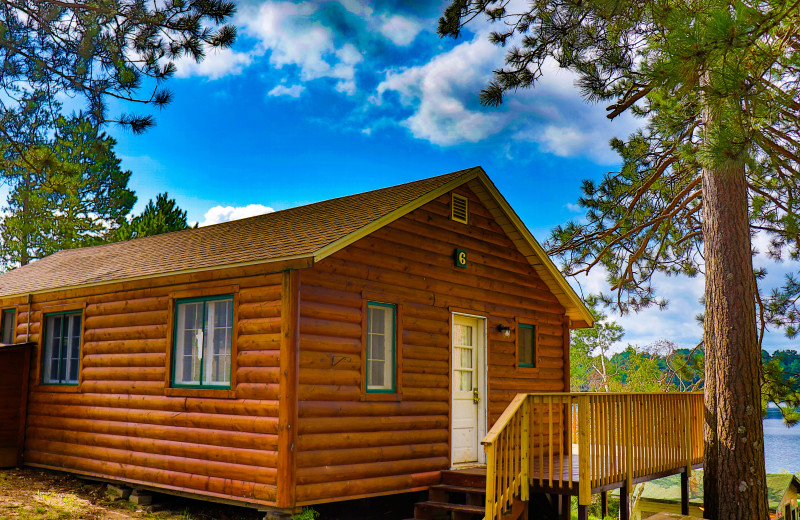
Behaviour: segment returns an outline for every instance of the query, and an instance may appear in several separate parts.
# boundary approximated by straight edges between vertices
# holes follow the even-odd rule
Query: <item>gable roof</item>
[[[577,295],[480,167],[456,172],[377,190],[328,200],[244,219],[110,244],[62,251],[0,275],[0,297],[18,296],[182,273],[298,259],[317,262],[378,229],[459,186],[468,183],[566,309],[575,327],[592,326],[592,316]]]

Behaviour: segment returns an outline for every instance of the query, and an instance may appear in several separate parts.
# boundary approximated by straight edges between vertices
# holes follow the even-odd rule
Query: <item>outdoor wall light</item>
[[[511,328],[507,326],[501,324],[497,326],[497,331],[503,334],[504,337],[510,337],[511,332]]]

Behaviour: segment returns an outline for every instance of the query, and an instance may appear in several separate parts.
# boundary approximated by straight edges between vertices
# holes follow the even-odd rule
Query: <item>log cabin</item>
[[[549,440],[537,443],[540,451],[549,445],[550,460],[567,445],[572,405],[560,398],[554,420],[552,399],[544,421],[542,401],[519,404],[517,397],[569,392],[569,330],[593,325],[590,313],[482,169],[478,167],[414,182],[225,223],[100,246],[62,251],[0,275],[3,343],[15,348],[0,348],[0,367],[11,360],[10,352],[30,351],[17,366],[29,376],[21,404],[0,411],[25,423],[4,441],[28,466],[54,469],[142,488],[289,514],[307,505],[423,490],[441,484],[443,471],[489,464],[487,518],[498,516],[521,494],[518,479],[505,482],[492,469],[500,462],[496,444],[479,444],[512,408],[530,418],[530,426],[548,424]],[[526,422],[507,418],[503,425],[524,431]],[[577,494],[571,475],[567,494]],[[521,453],[519,442],[505,453]]]

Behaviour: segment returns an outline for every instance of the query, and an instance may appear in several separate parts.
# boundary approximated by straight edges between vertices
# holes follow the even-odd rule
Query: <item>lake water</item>
[[[766,473],[778,473],[786,471],[800,474],[800,425],[790,428],[785,427],[779,410],[771,408],[767,410],[767,417],[763,420],[765,447]]]

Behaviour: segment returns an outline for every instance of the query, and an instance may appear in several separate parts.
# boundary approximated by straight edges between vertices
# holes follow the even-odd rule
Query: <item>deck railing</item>
[[[686,471],[703,462],[703,392],[686,393],[564,393],[518,394],[482,441],[487,457],[486,520],[500,519],[504,510],[512,506],[514,499],[529,500],[529,486],[536,485],[539,489],[568,490],[573,494],[576,486],[579,504],[589,506],[593,489],[617,486],[624,483],[630,489],[635,481],[648,477]]]

